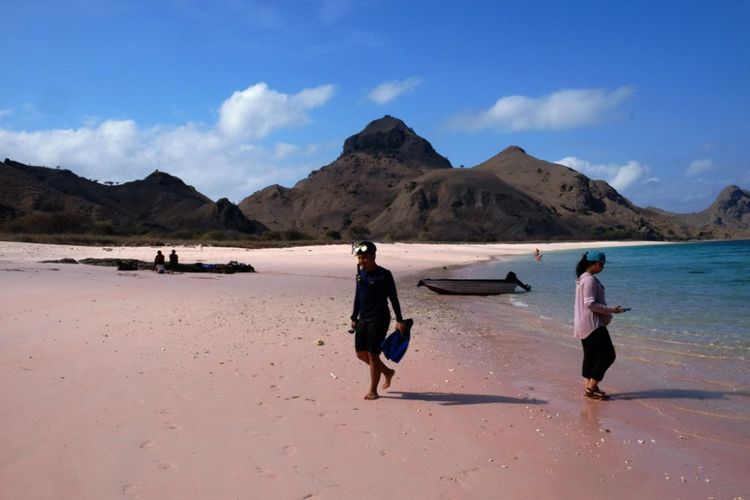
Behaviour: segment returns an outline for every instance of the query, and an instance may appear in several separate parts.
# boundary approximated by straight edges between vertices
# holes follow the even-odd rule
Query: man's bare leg
[[[392,378],[395,374],[395,370],[390,368],[386,367],[384,363],[380,362],[383,366],[382,371],[384,378],[384,382],[381,389],[386,389],[390,387]]]
[[[371,386],[370,390],[366,395],[364,399],[369,400],[377,399],[379,396],[377,392],[377,383],[380,377],[380,371],[375,363],[371,361],[373,355],[365,351],[358,351],[356,354],[357,358],[369,366],[370,377],[371,381]],[[375,381],[373,386],[373,380]]]
[[[370,364],[370,360],[369,353],[365,351],[361,351],[356,353],[358,359],[369,365]]]
[[[369,358],[368,363],[370,370],[370,382],[371,380],[370,389],[364,399],[369,400],[374,400],[379,398],[377,391],[377,386],[380,380],[382,363],[377,354],[368,353]]]

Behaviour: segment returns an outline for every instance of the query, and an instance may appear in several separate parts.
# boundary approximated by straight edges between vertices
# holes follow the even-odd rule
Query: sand
[[[381,245],[377,262],[395,272],[404,314],[416,320],[411,349],[396,370],[392,386],[375,401],[366,401],[368,368],[356,359],[348,330],[353,288],[354,261],[345,245],[260,250],[176,247],[181,262],[223,263],[235,260],[253,265],[258,273],[229,275],[122,272],[98,266],[38,263],[47,259],[99,257],[152,259],[157,248],[106,248],[0,243],[0,433],[0,499],[178,498],[182,499],[313,498],[732,498],[748,496],[747,447],[654,425],[647,407],[636,400],[598,402],[581,398],[578,343],[571,337],[569,345],[540,345],[521,331],[536,328],[535,318],[512,315],[504,325],[483,323],[481,299],[457,303],[414,286],[423,274],[494,258],[593,246],[589,244]],[[618,363],[611,370],[616,386],[627,385],[627,363]]]

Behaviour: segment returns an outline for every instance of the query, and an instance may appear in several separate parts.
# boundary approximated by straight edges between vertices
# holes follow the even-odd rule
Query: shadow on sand
[[[386,394],[381,394],[380,398],[387,398],[422,401],[435,402],[445,406],[458,405],[471,405],[495,403],[518,404],[537,405],[546,404],[547,401],[542,400],[492,395],[455,393],[427,392],[405,392],[393,391]]]
[[[655,389],[651,390],[629,392],[612,394],[612,399],[623,400],[648,399],[682,399],[705,400],[726,400],[730,396],[750,396],[750,393],[746,392],[713,391],[693,389]]]

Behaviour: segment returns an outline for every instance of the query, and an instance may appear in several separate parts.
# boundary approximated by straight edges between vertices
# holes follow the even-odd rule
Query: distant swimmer
[[[543,256],[542,255],[539,249],[537,248],[534,253],[534,257],[537,262],[539,262],[541,261]]]

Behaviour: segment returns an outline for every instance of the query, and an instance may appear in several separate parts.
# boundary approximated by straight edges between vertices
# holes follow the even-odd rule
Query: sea
[[[607,305],[632,308],[628,312],[617,315],[609,328],[619,357],[612,370],[632,372],[641,396],[668,400],[670,396],[687,401],[684,409],[744,422],[750,421],[750,371],[747,366],[750,355],[750,240],[735,240],[615,247],[602,249],[606,255],[606,266],[598,277],[605,287]],[[512,269],[523,282],[532,285],[532,291],[499,296],[495,300],[504,305],[514,307],[543,321],[546,326],[534,335],[573,345],[572,328],[576,265],[584,250],[546,252],[538,262],[532,254],[479,264],[460,270],[460,277],[503,277]]]

